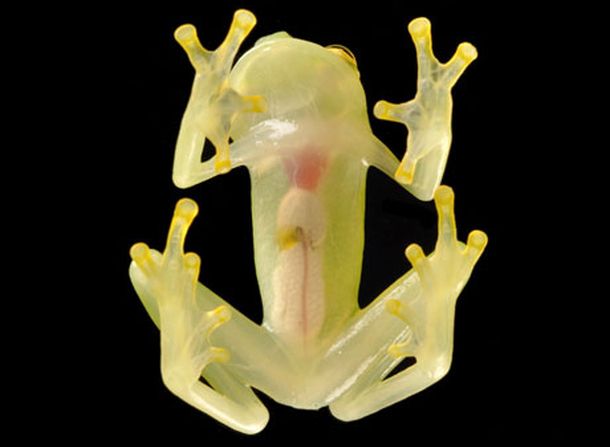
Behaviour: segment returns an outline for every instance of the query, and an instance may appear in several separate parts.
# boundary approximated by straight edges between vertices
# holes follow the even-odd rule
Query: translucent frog
[[[250,434],[263,430],[270,415],[251,388],[256,388],[281,403],[306,410],[329,406],[333,415],[344,421],[359,419],[423,390],[447,374],[452,356],[455,303],[488,239],[482,231],[472,231],[465,244],[457,240],[451,187],[440,185],[451,142],[452,86],[477,54],[472,44],[462,43],[449,63],[442,64],[433,56],[429,21],[424,18],[413,19],[408,28],[416,47],[418,62],[418,91],[413,100],[397,105],[380,100],[373,109],[377,118],[404,123],[408,128],[407,151],[401,162],[371,132],[364,94],[354,56],[342,46],[323,47],[279,32],[261,39],[232,66],[238,49],[257,21],[250,11],[238,10],[223,43],[213,52],[202,48],[193,25],[181,25],[174,34],[196,71],[191,96],[180,128],[173,169],[174,184],[183,189],[245,165],[251,176],[252,212],[256,269],[264,311],[263,324],[256,324],[198,281],[200,257],[183,249],[186,234],[199,209],[192,199],[177,202],[163,254],[140,242],[131,248],[130,276],[137,293],[161,334],[161,371],[164,384],[178,397],[233,429]],[[405,249],[412,267],[363,310],[357,300],[363,255],[366,169],[372,165],[392,177],[420,200],[434,199],[438,214],[438,240],[434,251],[426,256],[415,243]],[[206,138],[215,146],[215,157],[202,163],[203,146]],[[406,357],[415,357],[415,364],[388,378],[393,369]]]

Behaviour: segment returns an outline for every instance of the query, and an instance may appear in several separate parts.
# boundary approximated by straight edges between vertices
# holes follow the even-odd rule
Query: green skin
[[[436,141],[450,142],[451,87],[461,72],[450,62],[442,69],[451,70],[455,79],[443,80],[436,71],[428,83],[420,79],[417,99],[397,106],[383,102],[375,109],[383,118],[397,120],[400,113],[425,106],[425,113],[419,113],[416,127],[410,114],[404,121],[412,131],[409,138],[418,145],[435,138],[416,162],[415,176],[406,188],[422,199],[434,198],[439,214],[439,241],[435,251],[427,258],[416,245],[406,251],[413,267],[363,310],[357,304],[364,240],[364,206],[367,168],[372,165],[399,179],[402,166],[390,150],[371,133],[365,96],[354,61],[347,54],[278,33],[262,39],[230,69],[237,49],[254,24],[254,16],[245,10],[237,11],[226,41],[213,53],[201,48],[192,26],[182,26],[175,34],[198,72],[179,135],[174,166],[174,183],[185,188],[244,164],[250,171],[256,268],[264,309],[264,324],[256,325],[198,281],[199,257],[183,252],[184,237],[198,209],[188,198],[178,202],[164,254],[137,243],[132,249],[131,281],[161,333],[163,379],[170,390],[187,402],[229,426],[245,433],[256,433],[264,428],[269,414],[251,390],[251,386],[290,406],[313,409],[329,405],[334,415],[343,420],[358,419],[413,394],[440,379],[450,368],[455,303],[487,241],[482,232],[472,232],[467,245],[456,241],[452,189],[438,186],[448,151]],[[418,39],[426,39],[425,19],[417,19],[411,32],[420,56],[420,69],[427,54],[425,42],[418,47]],[[387,380],[383,379],[406,356],[417,356],[417,364]],[[209,138],[218,150],[215,159],[200,163],[204,139]],[[203,374],[210,387],[198,380]]]

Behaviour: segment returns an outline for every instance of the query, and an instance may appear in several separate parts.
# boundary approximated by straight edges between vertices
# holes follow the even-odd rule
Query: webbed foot
[[[418,88],[415,98],[405,103],[395,104],[383,100],[376,103],[373,114],[379,119],[403,123],[408,129],[407,150],[395,174],[396,180],[400,183],[407,185],[409,190],[417,197],[423,200],[430,200],[442,179],[451,143],[451,120],[452,106],[451,89],[465,69],[478,56],[475,47],[469,43],[460,44],[451,60],[444,64],[440,63],[433,54],[431,38],[431,25],[427,18],[417,18],[410,23],[408,28],[416,48],[418,63]]]
[[[436,355],[440,352],[450,353],[455,304],[460,293],[467,282],[476,263],[485,248],[488,239],[485,233],[477,229],[470,233],[466,244],[458,241],[456,229],[454,209],[454,193],[450,187],[443,185],[435,191],[434,198],[438,214],[438,238],[434,252],[427,257],[418,243],[409,245],[405,251],[406,256],[420,279],[421,298],[408,305],[397,299],[391,299],[386,302],[386,309],[392,314],[403,320],[413,331],[416,336],[404,342],[390,346],[389,353],[396,358],[414,355],[418,356]],[[450,360],[450,355],[443,355],[442,358]]]
[[[189,199],[182,199],[176,205],[168,236],[166,248],[163,254],[151,249],[144,243],[137,243],[130,249],[130,254],[135,264],[141,272],[141,282],[149,295],[155,297],[159,314],[162,345],[162,375],[166,386],[175,393],[180,395],[197,382],[205,366],[213,362],[226,362],[230,356],[227,350],[212,345],[209,340],[211,333],[230,318],[230,311],[225,305],[206,312],[199,308],[196,295],[200,265],[200,257],[194,253],[184,253],[184,242],[188,229],[197,213],[197,204]]]
[[[241,44],[255,25],[256,19],[252,13],[243,9],[235,12],[230,28],[224,40],[216,50],[210,51],[201,46],[196,29],[191,23],[183,25],[176,29],[174,36],[187,54],[196,72],[190,99],[184,115],[177,144],[174,165],[174,183],[179,187],[185,188],[203,180],[209,174],[203,174],[196,169],[200,162],[204,142],[207,137],[217,150],[214,158],[214,170],[216,174],[228,172],[231,168],[229,145],[229,136],[233,120],[238,113],[263,111],[267,105],[261,96],[243,96],[229,86],[229,75],[237,52]]]

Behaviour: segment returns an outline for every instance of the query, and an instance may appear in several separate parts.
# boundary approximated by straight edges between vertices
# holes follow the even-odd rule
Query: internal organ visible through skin
[[[319,181],[325,169],[326,159],[318,153],[308,150],[304,150],[283,163],[292,184],[280,203],[277,218],[277,241],[279,248],[279,253],[273,279],[274,293],[274,300],[268,321],[275,332],[282,333],[288,340],[306,342],[316,336],[324,322],[325,306],[323,271],[323,244],[326,228],[326,220],[323,206],[316,192]]]
[[[298,152],[293,156],[284,158],[284,168],[287,175],[291,180],[292,184],[299,188],[315,191],[327,165],[327,158],[318,147],[311,146],[307,146]]]

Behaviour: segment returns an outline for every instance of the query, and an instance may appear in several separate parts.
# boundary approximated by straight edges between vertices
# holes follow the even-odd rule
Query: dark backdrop
[[[565,346],[551,325],[557,319],[555,299],[547,290],[543,267],[548,240],[542,216],[552,213],[545,171],[554,169],[545,138],[538,128],[538,112],[559,82],[546,76],[541,56],[567,40],[522,4],[501,3],[376,1],[361,4],[270,2],[248,1],[202,2],[196,7],[147,6],[136,13],[117,8],[74,9],[70,27],[60,33],[73,63],[67,76],[79,98],[67,119],[82,122],[86,137],[75,142],[86,169],[77,169],[78,187],[66,184],[66,196],[74,198],[82,220],[74,234],[76,268],[96,266],[78,275],[82,288],[66,297],[66,315],[71,324],[62,333],[70,364],[58,398],[77,397],[65,405],[66,416],[53,429],[65,435],[73,425],[84,428],[87,437],[129,440],[191,440],[206,446],[225,441],[264,445],[274,442],[352,443],[357,441],[403,443],[483,440],[492,444],[509,439],[561,440],[568,431],[560,402],[557,355]],[[259,22],[242,47],[247,50],[259,37],[280,30],[323,45],[341,43],[355,53],[370,108],[379,99],[401,102],[414,97],[417,59],[406,26],[411,19],[424,15],[432,20],[434,50],[440,60],[447,60],[461,41],[471,41],[480,53],[454,88],[454,140],[444,181],[455,189],[458,228],[461,239],[473,228],[485,229],[491,241],[457,304],[454,364],[448,376],[431,388],[365,419],[347,424],[334,419],[327,410],[302,411],[282,406],[261,395],[271,414],[269,426],[254,438],[235,433],[175,398],[162,385],[159,368],[159,335],[131,287],[127,274],[129,246],[140,240],[161,249],[175,202],[186,195],[198,201],[201,211],[188,237],[187,248],[202,255],[201,281],[258,322],[262,315],[253,262],[248,173],[242,168],[185,191],[173,187],[171,173],[174,145],[192,81],[193,69],[171,35],[176,27],[189,21],[197,26],[203,45],[213,49],[223,39],[234,10],[245,6],[256,14]],[[410,267],[402,253],[407,244],[417,241],[430,251],[435,239],[435,213],[432,203],[419,203],[389,179],[374,170],[369,175],[364,268],[359,300],[364,305]],[[373,131],[401,158],[407,133],[401,125],[372,119]]]

